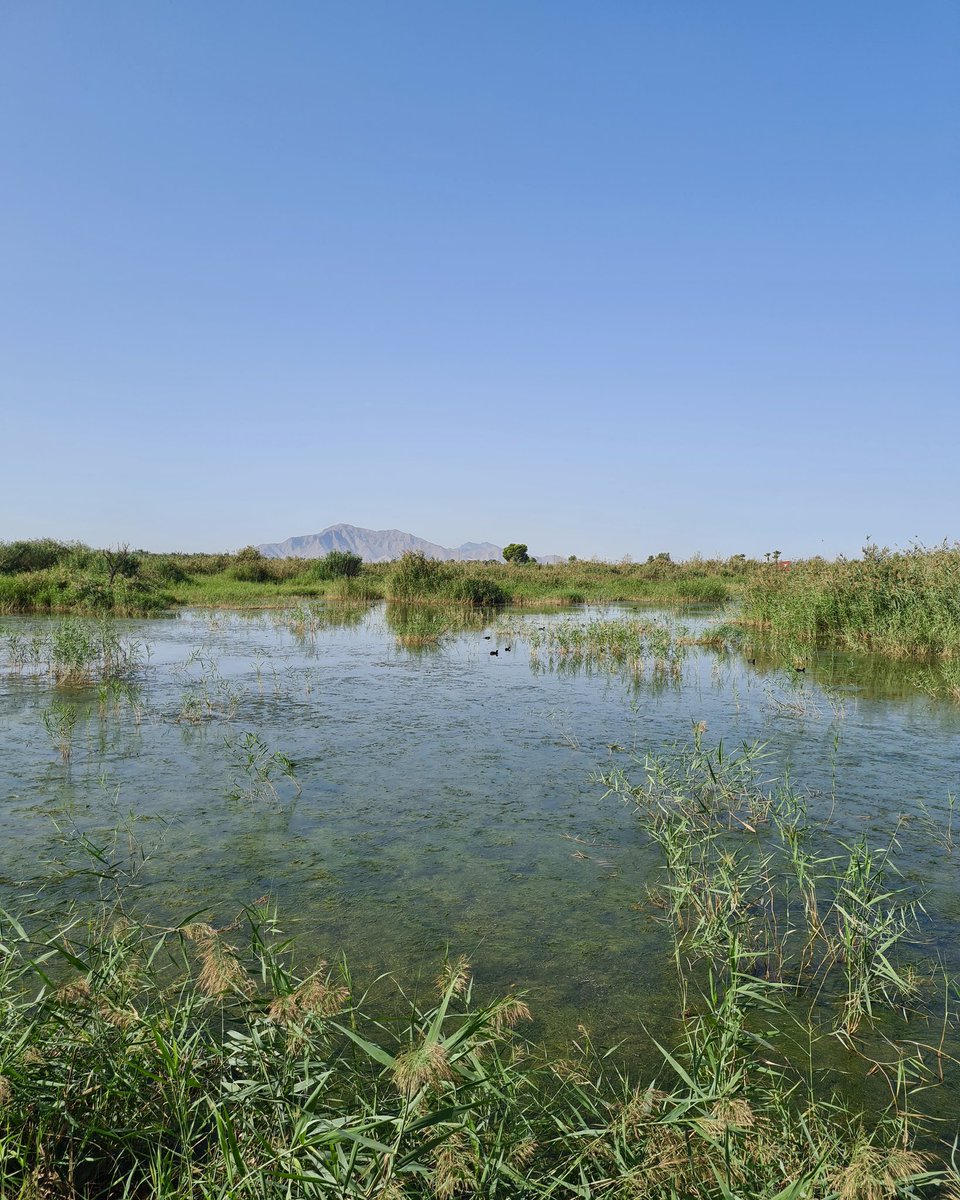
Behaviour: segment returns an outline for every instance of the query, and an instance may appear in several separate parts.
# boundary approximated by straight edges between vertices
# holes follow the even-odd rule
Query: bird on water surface
[[[492,656],[498,656],[499,654],[499,650],[494,649],[496,650],[492,650],[488,653]]]

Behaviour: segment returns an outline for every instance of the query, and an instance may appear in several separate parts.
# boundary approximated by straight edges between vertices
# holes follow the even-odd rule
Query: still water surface
[[[119,823],[130,828],[146,859],[131,885],[140,910],[175,921],[201,908],[223,923],[263,894],[275,899],[284,927],[308,951],[329,958],[344,950],[358,979],[386,970],[432,978],[445,947],[468,954],[482,986],[528,988],[541,1038],[565,1037],[583,1020],[605,1044],[621,1038],[641,1055],[649,1031],[663,1034],[677,1002],[665,931],[643,898],[659,861],[630,812],[591,778],[597,772],[690,739],[692,722],[707,722],[706,742],[768,741],[770,774],[788,770],[795,785],[809,792],[812,813],[831,811],[838,831],[886,842],[902,814],[911,819],[902,832],[905,869],[928,896],[930,953],[957,967],[957,878],[960,850],[951,855],[930,836],[923,812],[944,819],[960,778],[960,710],[918,694],[898,666],[864,657],[812,656],[802,676],[774,654],[747,659],[698,648],[688,653],[678,682],[660,686],[600,671],[557,670],[533,661],[522,639],[465,632],[433,650],[406,651],[378,608],[327,619],[311,633],[281,614],[184,613],[163,620],[117,622],[123,634],[150,647],[136,712],[128,703],[102,717],[94,688],[68,694],[82,710],[70,763],[62,762],[41,720],[54,692],[49,682],[0,671],[0,900],[15,907],[39,892],[65,899],[96,894],[81,838],[102,846]],[[246,795],[239,746],[248,732],[292,760],[300,791],[276,774],[277,794]],[[219,716],[197,723],[177,718],[199,688],[231,701]],[[592,615],[523,615],[511,617],[541,625]],[[4,629],[30,633],[42,620],[7,617]],[[695,629],[710,617],[683,618]]]

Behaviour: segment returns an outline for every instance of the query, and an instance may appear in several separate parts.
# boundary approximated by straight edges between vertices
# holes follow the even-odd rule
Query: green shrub
[[[408,552],[401,557],[389,578],[387,593],[390,599],[409,600],[436,595],[443,587],[450,577],[445,564],[439,560],[427,558],[422,552]]]
[[[452,579],[444,590],[444,595],[457,602],[478,607],[493,607],[505,605],[509,600],[509,593],[503,586],[488,578],[467,575]]]
[[[147,573],[151,578],[161,583],[173,584],[186,582],[190,576],[182,564],[182,560],[179,556],[167,555],[157,555],[147,557],[144,565]]]
[[[363,564],[362,557],[349,551],[331,550],[328,554],[312,563],[306,573],[306,577],[320,581],[347,578],[354,578],[360,574]]]
[[[721,581],[706,578],[677,579],[674,589],[675,595],[680,599],[702,603],[724,603],[728,597],[727,589]]]
[[[243,582],[261,583],[275,578],[270,561],[258,550],[253,546],[248,546],[239,550],[230,569],[230,574],[233,579]]]
[[[81,614],[148,615],[160,612],[170,607],[172,599],[159,585],[150,579],[117,577],[112,587],[103,575],[86,573],[61,567],[55,567],[47,570],[0,577],[0,612],[73,612]]]
[[[0,575],[9,575],[44,570],[65,561],[80,548],[48,538],[43,539],[23,540],[0,544]]]

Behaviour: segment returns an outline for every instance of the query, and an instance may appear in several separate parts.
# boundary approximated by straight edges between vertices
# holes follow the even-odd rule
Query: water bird
[[[512,648],[511,646],[507,646],[503,649],[505,649],[505,652],[510,652]]]
[[[748,658],[747,661],[748,665],[755,665],[756,663],[756,658]]]
[[[793,670],[798,673],[805,673],[806,669],[805,665],[794,665]]]
[[[486,640],[491,640],[492,635],[483,635],[485,641]]]
[[[496,650],[492,650],[488,653],[492,656],[498,656],[499,654],[499,650],[495,649]]]

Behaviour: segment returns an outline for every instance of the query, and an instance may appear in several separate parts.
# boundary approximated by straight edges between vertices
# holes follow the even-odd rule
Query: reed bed
[[[663,1070],[651,1081],[634,1082],[580,1030],[564,1052],[545,1054],[521,1034],[531,1011],[524,996],[482,997],[463,958],[450,958],[412,996],[383,978],[365,992],[342,961],[301,966],[265,905],[251,907],[220,928],[196,914],[175,928],[158,928],[131,918],[121,900],[84,919],[0,918],[0,1193],[5,1197],[156,1197],[162,1200],[291,1200],[296,1197],[450,1200],[454,1197],[614,1197],[635,1200],[838,1197],[848,1200],[931,1196],[959,1179],[953,1169],[919,1148],[914,1126],[898,1108],[867,1118],[818,1093],[804,1074],[760,1057],[748,1031],[751,1016],[770,1006],[772,990],[738,969],[716,985],[698,1012],[679,1011],[677,1045],[663,1049]]]
[[[933,979],[922,968],[923,889],[903,876],[897,865],[899,827],[878,845],[864,835],[848,841],[833,834],[827,821],[811,820],[805,798],[782,779],[763,780],[764,746],[755,742],[727,755],[722,746],[706,749],[698,726],[693,746],[670,756],[648,756],[641,761],[643,781],[636,783],[623,769],[598,776],[599,780],[633,805],[648,834],[662,852],[666,878],[661,895],[673,922],[678,965],[706,964],[718,977],[740,972],[764,980],[790,1001],[808,999],[803,1019],[851,1042],[862,1024],[869,1025],[885,1013],[921,1013]]]
[[[48,678],[56,685],[77,686],[92,683],[131,679],[143,670],[146,652],[144,646],[136,639],[123,639],[107,620],[93,621],[68,616],[47,629],[38,629],[30,637],[15,631],[0,635],[7,670],[20,674],[27,673]]]
[[[438,648],[455,636],[469,630],[478,631],[486,624],[490,611],[467,605],[446,604],[436,605],[391,602],[386,605],[385,616],[387,626],[394,632],[398,644],[409,649],[425,649]]]
[[[800,642],[876,651],[896,657],[948,657],[960,653],[960,545],[933,548],[916,547],[903,552],[868,546],[860,559],[812,560],[792,563],[787,569],[774,563],[751,574],[743,593],[743,620]]]
[[[494,626],[499,639],[512,638],[529,644],[532,665],[552,669],[589,670],[593,669],[626,672],[639,680],[649,670],[653,678],[679,680],[688,645],[694,644],[684,626],[640,618],[569,618],[538,627],[533,619],[518,620],[504,617]]]

